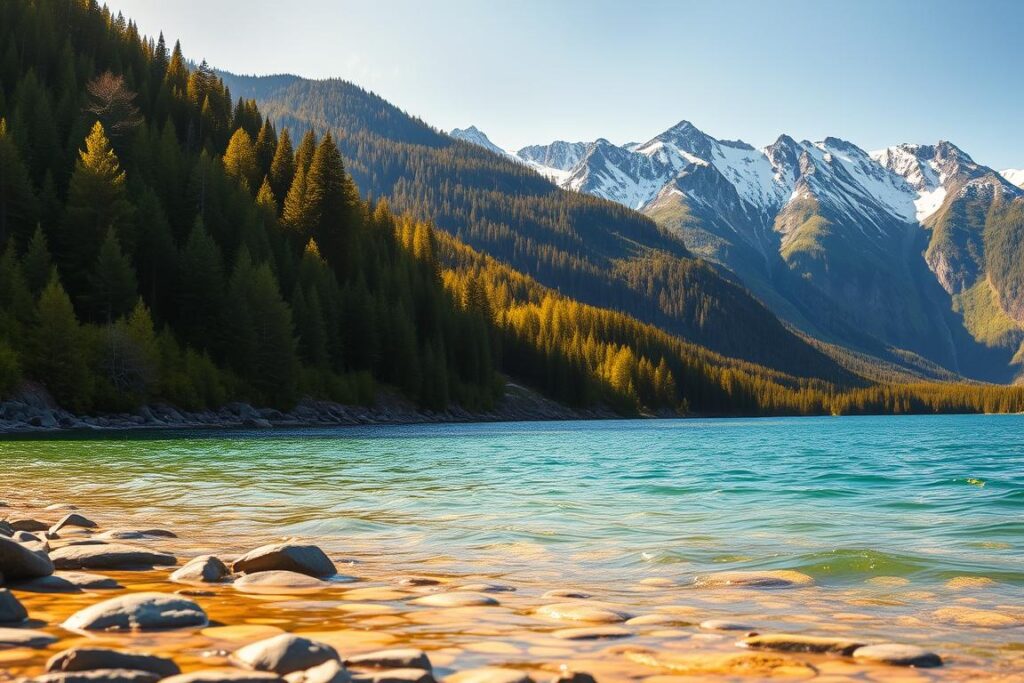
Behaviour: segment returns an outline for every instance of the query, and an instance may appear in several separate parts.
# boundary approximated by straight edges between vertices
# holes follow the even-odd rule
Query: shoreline
[[[266,677],[266,683],[572,683],[659,681],[668,676],[810,679],[840,674],[859,680],[1011,680],[1024,662],[982,660],[953,651],[942,635],[924,642],[917,636],[893,643],[869,627],[802,620],[786,628],[778,615],[753,618],[738,607],[739,597],[768,605],[787,601],[786,614],[798,615],[800,603],[821,598],[822,587],[805,574],[790,570],[709,573],[681,582],[653,576],[605,595],[551,578],[525,584],[504,578],[500,566],[479,572],[450,573],[442,566],[398,567],[381,556],[367,558],[322,551],[316,539],[282,539],[264,531],[261,538],[232,539],[219,543],[175,529],[121,526],[138,522],[130,510],[84,509],[70,503],[7,502],[0,515],[41,531],[19,531],[20,541],[49,554],[57,577],[0,582],[27,612],[24,622],[0,626],[0,635],[23,643],[0,651],[0,665],[20,680],[42,683],[73,683],[86,673],[66,661],[87,662],[99,681],[144,683],[115,664],[129,652],[178,670],[174,683],[208,683]],[[338,670],[324,679],[308,661],[299,667],[246,656],[254,651],[273,652],[275,642],[289,639],[328,651]],[[99,619],[133,613],[133,600],[170,601],[166,619],[123,627]],[[184,612],[196,615],[188,624],[170,623]]]

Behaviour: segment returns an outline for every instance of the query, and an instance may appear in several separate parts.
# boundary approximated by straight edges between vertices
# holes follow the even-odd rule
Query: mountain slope
[[[636,207],[681,238],[692,252],[725,267],[777,314],[811,335],[903,365],[909,351],[954,372],[1001,382],[1017,374],[1015,355],[1020,344],[1015,314],[1018,310],[1017,215],[1024,193],[993,170],[980,165],[952,144],[898,146],[870,154],[840,138],[798,142],[785,134],[761,151],[739,141],[716,140],[685,120],[646,142],[619,147],[602,140],[586,144],[558,181],[561,185]],[[566,143],[522,149],[517,155],[529,163]],[[993,293],[983,296],[978,280],[983,274]],[[959,299],[966,291],[974,291],[970,307]],[[992,335],[993,328],[1007,329],[1006,334]],[[999,251],[984,247],[999,242]]]
[[[787,328],[736,283],[722,277],[713,269],[695,262],[684,244],[646,217],[604,200],[560,189],[525,164],[473,144],[455,140],[410,117],[377,96],[341,80],[311,81],[292,76],[246,77],[221,74],[233,94],[256,99],[263,110],[281,124],[299,130],[311,128],[334,131],[357,186],[374,197],[385,197],[398,209],[412,211],[478,249],[581,301],[624,311],[720,352],[805,376],[852,379],[850,372]],[[686,272],[666,270],[649,283],[627,276],[630,264],[645,263],[660,267],[674,259],[687,260]],[[672,301],[665,293],[670,289],[690,299],[685,302]],[[733,314],[729,307],[742,300],[745,317]]]

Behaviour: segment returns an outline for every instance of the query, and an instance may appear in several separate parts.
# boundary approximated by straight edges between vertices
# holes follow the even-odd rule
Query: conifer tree
[[[258,179],[259,167],[255,147],[248,133],[241,127],[235,131],[230,140],[223,158],[224,167],[227,174],[241,181],[247,189],[251,190],[258,187]]]
[[[306,199],[306,172],[300,167],[295,173],[294,178],[285,198],[281,214],[281,221],[283,225],[296,239],[300,244],[306,242],[310,236],[311,228],[309,205]]]
[[[0,190],[0,246],[4,245],[9,237],[13,237],[20,246],[24,245],[35,223],[37,212],[36,202],[28,172],[17,146],[9,133],[6,120],[0,117]]]
[[[269,176],[270,183],[276,197],[280,200],[286,196],[292,184],[295,173],[295,158],[290,136],[288,129],[284,129],[281,133],[275,149],[274,155],[270,165]]]
[[[307,224],[305,238],[312,236],[333,266],[341,272],[347,272],[345,246],[349,241],[357,213],[358,197],[350,180],[345,172],[340,153],[329,132],[317,147],[310,164],[305,180],[304,200]]]
[[[294,172],[296,173],[300,170],[307,173],[317,146],[316,136],[312,130],[307,130],[303,136],[295,153]]]
[[[223,269],[223,256],[218,246],[205,230],[202,220],[197,218],[187,242],[179,258],[178,297],[178,327],[183,342],[199,351],[219,348],[220,339],[218,334],[222,327],[223,303],[226,285]]]
[[[36,229],[29,243],[22,261],[22,267],[27,287],[34,297],[38,296],[54,276],[55,272],[46,237],[40,225]]]
[[[132,264],[122,251],[115,231],[111,229],[102,245],[92,274],[90,296],[94,319],[110,324],[130,312],[138,300],[137,283]]]
[[[93,387],[93,381],[88,365],[89,351],[85,347],[87,341],[75,316],[70,299],[56,276],[41,293],[37,308],[37,323],[31,333],[31,341],[26,365],[32,376],[43,383],[60,404],[74,410],[83,410],[89,406]]]
[[[270,174],[273,160],[276,155],[276,151],[278,145],[276,132],[269,120],[265,120],[259,130],[255,143],[255,147],[258,169],[258,177],[262,178]]]

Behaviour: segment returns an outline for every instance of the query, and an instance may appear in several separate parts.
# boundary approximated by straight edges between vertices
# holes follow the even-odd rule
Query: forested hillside
[[[693,259],[682,243],[640,214],[612,202],[558,188],[521,163],[443,134],[373,94],[341,79],[313,81],[292,76],[247,77],[221,73],[235,94],[257,99],[267,115],[295,130],[330,131],[336,135],[357,186],[372,196],[387,197],[394,207],[425,219],[477,249],[577,300],[622,311],[714,350],[803,376],[846,381],[852,376],[823,353],[787,329],[741,286],[723,278],[705,263]]]

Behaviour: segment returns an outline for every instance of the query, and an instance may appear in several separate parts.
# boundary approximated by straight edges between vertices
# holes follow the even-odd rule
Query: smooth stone
[[[617,638],[622,638],[634,635],[630,631],[624,628],[615,626],[601,626],[597,627],[592,627],[572,628],[556,630],[551,634],[556,638],[568,640],[591,640]]]
[[[671,626],[690,625],[691,621],[675,616],[668,614],[648,614],[628,619],[625,623],[630,626],[637,626],[656,625]]]
[[[444,683],[533,683],[533,679],[524,672],[513,669],[494,667],[484,667],[475,669],[464,670],[446,678]]]
[[[140,530],[132,529],[113,529],[97,534],[94,538],[105,540],[133,540],[153,538],[177,538],[176,534],[170,531],[159,529],[144,529]]]
[[[247,553],[233,563],[232,568],[234,572],[248,574],[265,571],[290,571],[320,578],[336,574],[335,565],[320,548],[314,545],[304,545],[287,542],[262,546]]]
[[[171,581],[181,583],[213,583],[221,581],[230,574],[229,569],[220,559],[212,555],[202,555],[192,559],[180,568],[174,571],[169,577]]]
[[[26,610],[19,600],[7,589],[0,588],[0,623],[16,623],[24,621],[28,618],[28,614]]]
[[[0,649],[20,647],[37,648],[45,647],[57,641],[56,637],[42,631],[25,629],[0,627]]]
[[[136,593],[119,596],[93,605],[71,615],[63,624],[64,628],[71,630],[96,630],[105,631],[128,630],[156,630],[206,626],[208,622],[207,615],[195,602],[179,596],[161,593]]]
[[[51,526],[37,519],[26,518],[24,519],[8,520],[10,527],[15,531],[29,531],[27,532],[47,531]]]
[[[399,648],[372,652],[347,658],[345,663],[349,666],[359,668],[386,669],[421,669],[428,672],[432,671],[432,665],[426,653],[419,649],[413,648]]]
[[[43,509],[47,511],[70,511],[79,510],[78,506],[72,504],[64,503],[55,503],[47,506]]]
[[[48,556],[35,552],[30,548],[18,542],[6,537],[0,537],[0,573],[7,582],[47,576],[53,573],[54,565]]]
[[[47,673],[29,679],[31,683],[155,683],[161,679],[160,675],[149,671],[125,669],[95,669],[79,671],[59,671]]]
[[[936,610],[932,615],[939,621],[947,624],[961,626],[971,626],[985,628],[1004,628],[1024,625],[1024,620],[997,611],[963,607],[948,607]]]
[[[208,669],[188,672],[163,679],[161,683],[283,683],[284,679],[277,675],[269,672],[251,671],[236,669]]]
[[[771,633],[747,637],[739,642],[739,645],[753,649],[769,650],[787,652],[814,653],[827,653],[849,655],[859,648],[864,647],[868,643],[847,638],[810,636],[795,634],[778,634]]]
[[[516,588],[510,585],[497,583],[477,583],[473,584],[467,584],[454,588],[455,591],[461,591],[487,593],[514,592]]]
[[[330,660],[308,669],[287,674],[284,678],[289,683],[350,683],[352,679],[349,671],[339,661]]]
[[[122,587],[115,579],[106,576],[81,572],[57,571],[51,575],[33,579],[16,584],[16,589],[30,592],[53,593],[77,593],[87,590],[117,589]]]
[[[10,537],[14,534],[14,530],[6,520],[0,520],[0,536]]]
[[[64,517],[48,529],[48,534],[55,534],[65,527],[76,527],[88,529],[93,529],[99,527],[95,522],[78,513],[72,512],[64,516]]]
[[[99,545],[70,545],[55,549],[50,555],[55,566],[60,569],[135,569],[176,564],[176,558],[171,555],[133,546],[118,544],[103,544]]]
[[[699,588],[725,588],[729,587],[748,588],[781,588],[811,586],[815,583],[813,578],[801,572],[790,570],[774,570],[770,571],[728,571],[696,576],[692,584]]]
[[[27,531],[16,531],[9,537],[14,540],[24,544],[39,544],[48,545],[47,540],[40,534]]]
[[[352,683],[434,683],[434,679],[431,673],[418,668],[410,668],[406,669],[393,669],[377,671],[352,672]]]
[[[308,669],[331,660],[339,660],[338,652],[330,645],[291,634],[285,633],[247,645],[234,652],[230,658],[232,663],[245,668],[262,671],[270,671],[282,675]]]
[[[599,623],[619,623],[632,617],[627,613],[601,607],[589,605],[585,603],[557,603],[540,607],[536,612],[540,616],[562,621],[579,621]]]
[[[891,643],[881,643],[858,648],[853,653],[854,659],[900,666],[909,666],[923,668],[942,666],[942,660],[939,655],[919,647],[911,645]]]
[[[596,683],[595,679],[590,673],[580,672],[564,671],[551,679],[549,683]]]
[[[951,590],[957,590],[985,588],[995,585],[997,583],[992,579],[987,577],[967,576],[959,576],[948,580],[944,585]]]
[[[46,672],[67,671],[86,671],[98,669],[122,669],[151,672],[162,678],[180,673],[180,667],[170,659],[149,654],[122,652],[114,649],[104,648],[79,647],[66,650],[55,655],[47,661]]]
[[[428,577],[424,577],[413,576],[409,577],[402,577],[396,582],[400,585],[405,586],[430,586],[439,585],[442,581]]]
[[[435,593],[411,600],[409,604],[434,607],[466,607],[499,605],[498,601],[491,597],[479,593],[463,592],[450,592],[448,593]]]
[[[820,672],[809,663],[787,656],[763,652],[751,653],[718,653],[710,652],[688,653],[661,653],[644,649],[637,651],[628,651],[624,653],[628,660],[645,666],[664,669],[671,673],[666,680],[695,680],[688,677],[699,676],[699,680],[712,680],[710,676],[728,676],[730,680],[764,680],[783,678],[788,680],[813,678]]]
[[[747,632],[755,630],[755,627],[741,623],[718,619],[711,619],[700,622],[699,627],[704,630],[717,631],[745,631]]]
[[[330,584],[308,575],[289,571],[261,571],[239,577],[232,584],[234,588],[242,592],[261,593],[272,593],[276,591],[313,591],[328,588]]]
[[[585,592],[569,589],[556,589],[545,592],[541,597],[544,599],[587,599],[591,597],[591,594]]]

